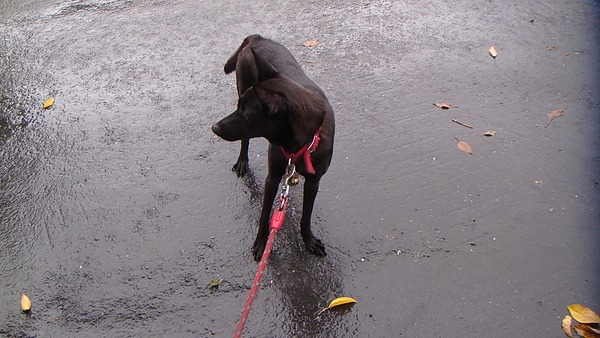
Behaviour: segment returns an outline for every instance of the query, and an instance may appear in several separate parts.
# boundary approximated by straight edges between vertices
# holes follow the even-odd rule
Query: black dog
[[[239,98],[237,110],[214,125],[211,129],[215,134],[228,141],[242,140],[241,150],[237,161],[232,170],[242,177],[247,172],[249,138],[264,137],[270,142],[268,154],[268,175],[266,179],[264,197],[258,233],[252,249],[255,260],[260,261],[268,238],[270,214],[280,181],[285,172],[289,159],[296,163],[296,170],[305,177],[301,232],[307,250],[319,256],[326,255],[325,248],[319,239],[315,238],[311,230],[311,216],[321,177],[325,174],[331,162],[334,137],[334,118],[333,111],[324,93],[313,81],[308,78],[292,55],[284,46],[258,35],[253,35],[246,38],[224,67],[225,74],[236,70],[237,89]]]

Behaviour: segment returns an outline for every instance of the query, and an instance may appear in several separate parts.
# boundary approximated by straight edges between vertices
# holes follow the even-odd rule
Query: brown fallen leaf
[[[458,142],[457,147],[459,149],[472,155],[472,150],[469,144],[468,143],[464,141],[460,141],[458,138],[454,137]]]
[[[552,121],[554,119],[558,117],[563,116],[564,112],[561,110],[554,110],[547,114],[549,115],[548,116],[549,120],[545,127],[546,128]]]
[[[585,324],[581,324],[574,326],[574,328],[578,335],[579,335],[585,338],[600,338],[600,331],[597,330]]]
[[[303,43],[303,45],[307,47],[311,47],[319,44],[319,41],[317,40],[309,40]]]
[[[495,59],[498,55],[498,54],[494,46],[492,45],[489,49],[489,54]]]
[[[562,321],[561,325],[564,332],[567,337],[574,338],[573,331],[572,318],[570,315],[566,315]]]
[[[434,105],[443,109],[456,108],[458,107],[455,107],[448,103],[435,103],[432,105]]]
[[[577,321],[581,323],[591,324],[595,324],[600,323],[600,316],[590,309],[582,305],[578,304],[575,304],[567,306],[571,316]]]

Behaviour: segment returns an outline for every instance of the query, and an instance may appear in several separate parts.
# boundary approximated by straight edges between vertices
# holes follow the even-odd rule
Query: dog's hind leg
[[[240,177],[244,176],[248,170],[248,164],[249,160],[248,156],[249,146],[249,139],[245,139],[241,141],[241,146],[239,155],[236,163],[232,166],[232,171],[236,172],[237,176]]]
[[[300,224],[301,228],[301,234],[307,250],[312,253],[318,256],[326,256],[325,248],[319,239],[315,238],[311,229],[311,217],[316,196],[319,188],[320,176],[308,175],[305,178],[302,215]]]

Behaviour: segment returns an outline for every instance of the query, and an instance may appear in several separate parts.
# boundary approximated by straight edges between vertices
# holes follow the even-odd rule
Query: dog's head
[[[273,143],[283,145],[289,137],[305,137],[305,135],[298,135],[297,129],[309,130],[307,134],[310,138],[322,121],[323,117],[312,107],[316,100],[313,93],[279,72],[251,48],[256,63],[257,75],[257,81],[239,98],[237,110],[214,125],[211,130],[220,137],[228,141],[233,141],[258,137],[264,137]],[[305,125],[314,122],[316,127]],[[310,120],[310,122],[303,122],[299,120]],[[308,111],[312,116],[306,116]],[[298,123],[304,124],[299,128]]]

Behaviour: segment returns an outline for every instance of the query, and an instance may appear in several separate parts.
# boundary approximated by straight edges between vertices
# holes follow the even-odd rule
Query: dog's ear
[[[254,57],[258,72],[257,81],[264,81],[279,76],[279,74],[275,68],[267,61],[263,58],[256,52],[254,48],[250,48],[252,53]]]
[[[258,82],[252,86],[257,97],[260,101],[267,109],[267,114],[272,117],[277,117],[287,109],[286,101],[282,95],[271,90],[265,86]]]

